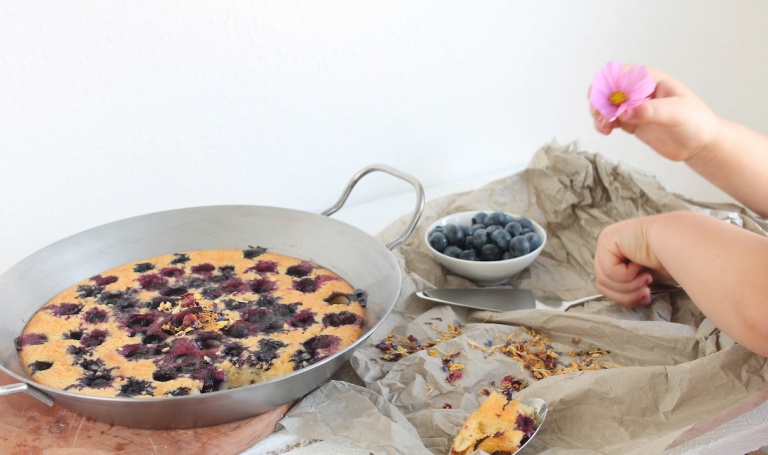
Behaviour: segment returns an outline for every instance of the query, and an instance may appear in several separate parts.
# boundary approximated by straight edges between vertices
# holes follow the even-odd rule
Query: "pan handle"
[[[364,168],[357,173],[349,182],[343,193],[335,204],[331,207],[323,212],[322,215],[329,216],[336,212],[343,206],[354,187],[363,176],[375,171],[381,171],[403,180],[411,184],[414,188],[416,192],[417,200],[410,222],[403,233],[396,239],[385,246],[390,250],[392,250],[407,240],[414,231],[423,211],[425,203],[425,197],[423,188],[421,184],[415,177],[384,164],[375,164]]]
[[[54,400],[48,395],[25,383],[18,383],[2,386],[0,386],[0,396],[10,395],[17,393],[25,393],[46,405],[51,407],[54,403]]]

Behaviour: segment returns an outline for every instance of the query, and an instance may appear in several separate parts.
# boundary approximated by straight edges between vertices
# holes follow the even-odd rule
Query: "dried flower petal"
[[[596,347],[586,351],[579,351],[571,350],[568,354],[576,359],[570,361],[570,366],[566,366],[560,359],[561,353],[557,352],[548,344],[549,340],[542,334],[537,332],[533,329],[527,330],[523,328],[532,339],[516,339],[510,336],[501,348],[502,353],[520,362],[522,370],[528,370],[534,380],[540,380],[553,375],[565,374],[576,371],[602,369],[610,367],[601,365],[596,359],[610,353]]]
[[[460,371],[456,371],[451,373],[446,377],[446,382],[447,382],[452,385],[454,385],[454,382],[462,377],[463,375]]]
[[[394,334],[387,335],[385,339],[374,345],[378,349],[383,352],[379,357],[387,362],[396,361],[410,354],[424,350],[427,350],[427,354],[432,357],[436,357],[437,353],[432,348],[438,344],[457,337],[461,335],[460,326],[449,324],[448,330],[444,331],[435,329],[441,336],[440,340],[427,341],[419,343],[417,338],[412,336],[396,338]]]

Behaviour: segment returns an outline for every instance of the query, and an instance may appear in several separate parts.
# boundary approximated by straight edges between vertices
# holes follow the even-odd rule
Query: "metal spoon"
[[[569,301],[563,301],[555,297],[549,297],[543,296],[536,299],[542,306],[536,306],[541,308],[564,311],[572,306],[590,301],[597,300],[606,297],[602,294],[596,294]],[[682,289],[681,285],[666,283],[660,283],[658,284],[652,284],[649,286],[651,295],[662,293],[670,292]]]

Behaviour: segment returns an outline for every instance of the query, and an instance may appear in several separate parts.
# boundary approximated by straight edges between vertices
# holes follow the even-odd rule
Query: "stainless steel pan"
[[[218,424],[250,417],[300,398],[328,380],[391,312],[397,302],[401,287],[401,271],[391,251],[411,235],[422,213],[424,202],[423,186],[413,177],[385,165],[372,165],[358,172],[350,181],[336,204],[321,215],[282,208],[259,206],[207,206],[165,211],[122,220],[91,229],[64,239],[40,250],[18,263],[0,277],[0,368],[20,382],[0,387],[0,395],[26,393],[50,405],[56,402],[82,415],[112,424],[155,429],[185,428]],[[234,389],[192,396],[147,399],[95,397],[67,392],[40,385],[30,380],[25,374],[15,349],[14,339],[20,335],[26,323],[41,306],[62,290],[84,278],[122,264],[167,253],[200,249],[244,248],[250,245],[266,247],[271,251],[310,260],[331,269],[359,288],[368,291],[367,319],[363,336],[352,345],[323,361],[274,380]],[[385,245],[358,228],[328,217],[342,207],[355,184],[364,176],[372,171],[381,171],[411,183],[416,191],[416,205],[410,223],[400,237]]]

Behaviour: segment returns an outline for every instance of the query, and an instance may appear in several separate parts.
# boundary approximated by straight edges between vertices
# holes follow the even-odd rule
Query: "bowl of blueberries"
[[[541,225],[523,216],[499,211],[486,210],[460,212],[440,218],[427,228],[424,239],[430,252],[435,260],[449,270],[456,274],[471,280],[481,286],[501,285],[532,264],[543,250],[547,239],[546,232]]]

